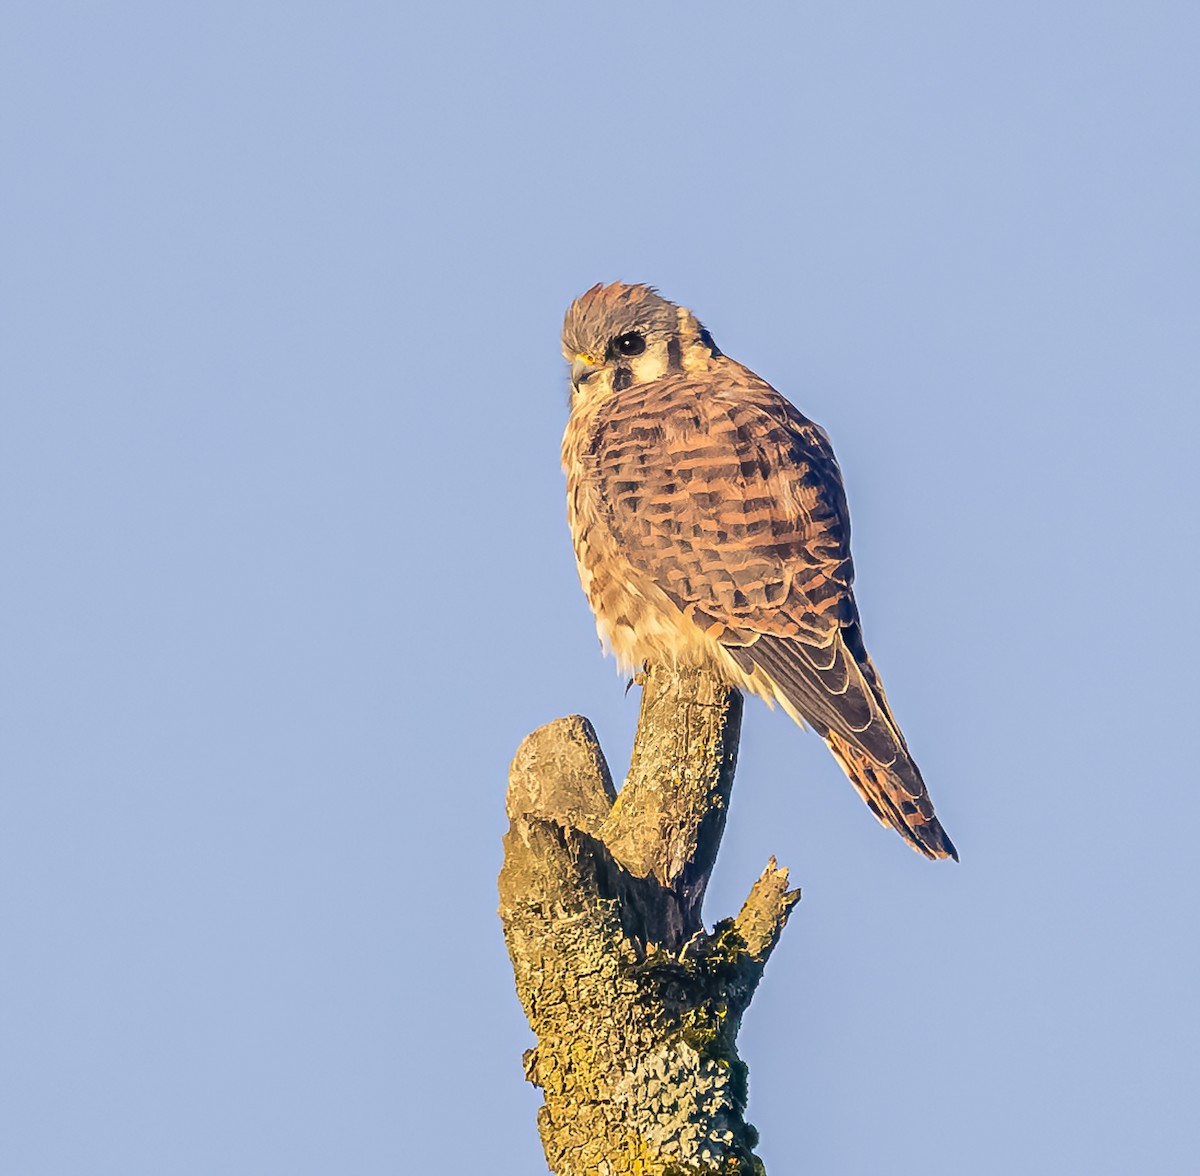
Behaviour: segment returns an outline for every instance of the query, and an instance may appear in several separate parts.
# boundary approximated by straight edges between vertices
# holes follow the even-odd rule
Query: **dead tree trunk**
[[[545,1093],[538,1120],[549,1168],[559,1176],[667,1176],[701,1173],[747,1176],[764,1172],[753,1151],[758,1135],[744,1119],[748,1074],[735,1049],[739,1023],[799,892],[787,889],[787,872],[770,861],[738,915],[704,932],[700,907],[724,828],[735,767],[742,697],[705,672],[653,669],[647,674],[630,773],[619,796],[588,720],[576,715],[550,723],[526,737],[511,767],[508,794],[509,827],[500,879],[500,911],[520,998],[539,1043],[525,1055],[525,1076]]]

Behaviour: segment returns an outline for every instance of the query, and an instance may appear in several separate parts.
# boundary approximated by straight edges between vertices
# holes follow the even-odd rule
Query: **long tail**
[[[726,652],[746,674],[749,687],[777,700],[797,722],[812,726],[823,738],[863,800],[883,825],[893,827],[914,849],[930,858],[958,858],[957,852],[936,817],[926,787],[888,705],[878,676],[855,630],[849,630],[854,649],[839,638],[826,647],[816,647],[797,640],[761,634],[748,646],[728,646]]]
[[[933,806],[915,763],[905,753],[889,768],[883,768],[833,731],[822,732],[829,749],[841,765],[856,790],[881,823],[894,829],[919,852],[932,859],[949,857],[958,860],[956,849],[935,815]]]

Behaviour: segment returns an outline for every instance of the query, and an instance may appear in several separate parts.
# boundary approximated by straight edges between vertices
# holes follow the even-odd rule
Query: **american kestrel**
[[[646,286],[614,284],[589,288],[567,311],[561,345],[571,368],[571,411],[561,451],[568,487],[568,513],[581,580],[603,642],[627,671],[646,663],[705,666],[735,685],[778,703],[796,721],[818,731],[871,811],[928,858],[958,857],[941,825],[864,646],[853,589],[849,515],[838,466],[827,435],[763,379],[722,353],[696,316]]]

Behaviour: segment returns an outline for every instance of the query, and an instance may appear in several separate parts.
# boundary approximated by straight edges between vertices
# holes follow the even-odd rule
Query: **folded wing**
[[[826,434],[763,381],[730,360],[720,380],[677,377],[631,388],[612,398],[599,415],[588,458],[606,522],[626,559],[717,641],[756,689],[775,697],[795,719],[807,722],[820,733],[871,810],[928,857],[958,856],[940,825],[863,644],[854,597],[849,520],[840,473]]]

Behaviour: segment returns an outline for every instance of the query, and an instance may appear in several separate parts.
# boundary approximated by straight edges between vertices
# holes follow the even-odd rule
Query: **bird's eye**
[[[633,357],[641,354],[645,351],[646,343],[643,335],[637,332],[631,332],[615,338],[612,345],[616,354],[625,357]]]

